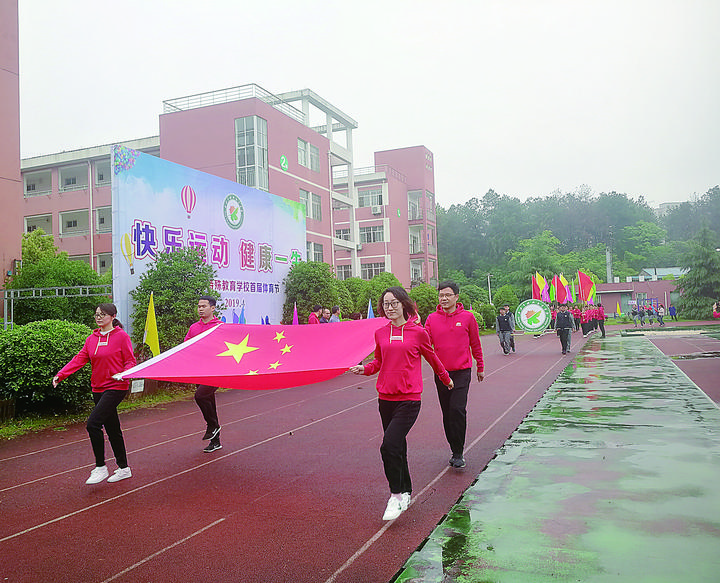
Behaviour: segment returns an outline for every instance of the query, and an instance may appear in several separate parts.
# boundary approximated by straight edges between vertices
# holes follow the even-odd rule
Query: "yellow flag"
[[[143,341],[150,349],[153,355],[156,356],[160,354],[158,331],[154,304],[153,291],[151,294],[146,320]]]
[[[618,300],[616,307],[616,311],[619,316],[621,313],[620,305]]]

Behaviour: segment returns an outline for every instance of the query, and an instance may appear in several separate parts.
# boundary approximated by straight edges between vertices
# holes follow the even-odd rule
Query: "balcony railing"
[[[87,189],[88,185],[89,184],[69,184],[67,185],[63,185],[59,187],[59,192],[65,192],[83,190]]]
[[[356,168],[353,171],[353,176],[356,177],[380,173],[385,173],[405,183],[407,182],[406,176],[388,165],[384,164],[382,165],[378,165],[366,167]],[[341,167],[339,168],[333,169],[333,182],[346,182],[348,177],[348,169]]]
[[[44,195],[49,195],[52,193],[51,189],[47,189],[43,190],[29,190],[31,191],[26,190],[24,194],[26,198]]]
[[[277,96],[254,84],[245,85],[182,97],[163,101],[163,113],[170,113],[253,98],[259,99],[306,126],[305,116],[302,111],[287,103]]]

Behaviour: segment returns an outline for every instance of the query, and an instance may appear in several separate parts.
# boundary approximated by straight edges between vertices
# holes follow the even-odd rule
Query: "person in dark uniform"
[[[562,354],[566,354],[569,349],[570,338],[571,332],[574,327],[574,320],[572,315],[568,310],[566,304],[561,304],[558,312],[556,318],[555,326],[557,335],[559,336],[561,344]]]

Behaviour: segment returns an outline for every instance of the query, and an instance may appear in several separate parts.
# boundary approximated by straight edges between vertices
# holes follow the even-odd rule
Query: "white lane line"
[[[289,431],[297,432],[370,403],[376,401],[376,397],[359,403],[321,418],[291,429],[285,429],[280,433],[208,461],[175,473],[94,504],[55,518],[7,536],[0,538],[0,543],[10,540],[90,510],[162,483],[221,461],[227,458],[273,441],[287,435]]]
[[[138,562],[117,573],[101,583],[108,583],[124,575],[138,567],[148,562],[158,556],[186,542],[192,538],[217,525],[223,522],[227,518],[222,518],[183,538],[172,544],[152,554]]]
[[[339,575],[354,563],[359,558],[386,532],[390,525],[394,523],[394,520],[388,522],[381,528],[369,539],[340,567],[323,583],[334,583]],[[523,399],[550,373],[552,368],[564,359],[559,357],[552,366],[548,368],[545,374],[534,383],[520,396],[484,431],[466,448],[466,451],[471,449]],[[449,466],[446,466],[442,471],[411,499],[409,506],[413,504],[449,471]]]

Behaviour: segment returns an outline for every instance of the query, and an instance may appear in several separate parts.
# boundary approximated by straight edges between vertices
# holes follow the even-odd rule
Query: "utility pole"
[[[612,260],[613,238],[613,229],[612,225],[608,225],[608,237],[606,245],[606,283],[613,283],[612,268]]]

